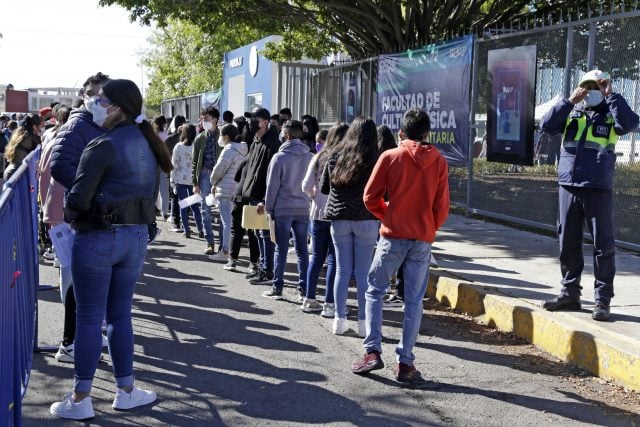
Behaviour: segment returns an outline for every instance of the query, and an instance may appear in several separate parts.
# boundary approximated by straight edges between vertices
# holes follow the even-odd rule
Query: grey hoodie
[[[294,216],[308,216],[310,207],[310,197],[302,191],[302,183],[309,163],[313,155],[309,150],[308,146],[296,138],[285,142],[271,160],[269,166],[267,176],[267,187],[265,199],[265,210],[273,217],[289,215]]]

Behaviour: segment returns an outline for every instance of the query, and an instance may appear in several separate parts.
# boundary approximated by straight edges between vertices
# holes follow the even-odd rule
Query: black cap
[[[244,116],[248,118],[261,118],[268,121],[271,117],[270,113],[267,109],[258,107],[251,112],[246,112],[245,111]]]

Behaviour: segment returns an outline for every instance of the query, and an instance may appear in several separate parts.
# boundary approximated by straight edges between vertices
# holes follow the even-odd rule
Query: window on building
[[[247,107],[246,111],[252,111],[254,108],[263,106],[262,92],[257,92],[259,93],[248,94],[247,97]]]

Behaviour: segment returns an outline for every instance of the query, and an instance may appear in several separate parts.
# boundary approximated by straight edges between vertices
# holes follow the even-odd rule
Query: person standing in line
[[[250,205],[257,206],[258,214],[264,214],[265,198],[267,182],[267,173],[270,161],[277,152],[280,146],[277,132],[269,127],[270,115],[269,111],[263,108],[258,108],[244,114],[251,119],[250,130],[255,135],[249,150],[246,178],[243,187],[242,196],[249,201]],[[273,278],[274,252],[274,244],[271,239],[269,230],[260,230],[258,239],[261,257],[261,267],[260,271],[246,276],[251,284],[272,284]]]
[[[367,287],[367,273],[371,265],[378,231],[378,222],[375,216],[368,211],[362,199],[365,187],[378,157],[376,123],[369,118],[359,116],[351,124],[341,144],[331,152],[321,180],[321,191],[328,196],[325,218],[332,221],[331,234],[334,244],[337,262],[336,282],[334,286],[335,314],[332,330],[334,334],[342,335],[349,329],[346,320],[349,281],[353,273],[357,284],[358,316],[358,325],[357,329],[359,336],[365,336],[365,294]]]
[[[236,185],[233,202],[232,217],[231,244],[230,257],[229,261],[222,267],[229,271],[236,271],[240,251],[245,233],[245,231],[248,237],[249,253],[249,266],[247,270],[247,275],[252,275],[260,271],[259,261],[260,255],[258,240],[254,230],[245,230],[242,226],[242,216],[244,207],[249,203],[242,195],[242,190],[244,182],[246,178],[247,166],[247,159],[246,156],[239,165],[234,178]]]
[[[396,379],[401,382],[413,382],[420,379],[420,374],[414,366],[415,357],[412,351],[418,335],[422,317],[424,295],[426,291],[431,247],[437,231],[447,219],[449,209],[448,164],[436,148],[429,144],[430,123],[428,114],[425,110],[412,109],[404,113],[401,130],[401,141],[398,148],[385,151],[378,160],[364,191],[363,200],[367,207],[381,222],[380,237],[368,277],[368,287],[366,293],[366,336],[362,344],[367,354],[352,366],[352,371],[357,374],[364,374],[385,367],[381,357],[383,297],[388,287],[390,277],[404,262],[405,286],[404,292],[405,304],[403,320],[402,337],[396,348],[397,362],[395,369]]]
[[[336,272],[335,257],[335,251],[331,235],[331,221],[325,220],[325,212],[327,196],[320,191],[320,182],[329,153],[341,142],[348,129],[348,125],[339,124],[332,127],[324,137],[323,148],[312,158],[302,183],[302,188],[312,199],[310,215],[311,223],[311,232],[312,254],[307,273],[307,288],[305,298],[301,306],[303,312],[314,312],[321,311],[321,316],[331,318],[335,316],[334,285]],[[319,274],[325,260],[327,261],[326,283],[324,304],[322,307],[316,300],[316,291]]]
[[[60,107],[56,113],[56,125],[52,128],[46,131],[42,144],[42,150],[39,163],[39,194],[42,211],[42,221],[46,226],[46,231],[55,226],[64,222],[63,213],[64,187],[51,178],[51,169],[50,165],[52,146],[51,142],[56,136],[62,125],[68,121],[70,109],[66,107]],[[61,286],[60,288],[63,304],[64,302],[64,295],[67,290],[65,286]],[[59,267],[59,262],[57,255],[53,251],[54,259],[54,267]],[[61,279],[61,284],[69,281]]]
[[[585,219],[593,240],[594,290],[595,303],[592,314],[593,320],[606,321],[610,319],[610,301],[614,295],[613,284],[615,273],[615,237],[612,213],[613,205],[612,189],[616,158],[615,145],[620,135],[624,135],[638,127],[639,117],[631,109],[622,95],[614,92],[610,81],[601,70],[593,70],[584,74],[578,86],[568,99],[561,99],[543,118],[540,124],[541,130],[552,135],[562,133],[563,139],[558,169],[559,193],[559,223],[560,259],[562,278],[562,289],[559,296],[544,302],[543,308],[549,311],[568,310],[581,310],[581,279],[584,263],[582,248]]]
[[[184,124],[181,129],[181,142],[174,147],[172,155],[172,162],[171,181],[176,190],[178,200],[183,200],[193,194],[191,183],[191,170],[193,162],[193,143],[196,137],[196,129],[194,125],[190,124]],[[192,211],[198,231],[198,237],[204,237],[203,224],[201,215],[200,202],[181,209],[180,216],[182,222],[185,238],[191,238],[191,232],[189,222],[189,210]]]
[[[149,404],[156,400],[156,392],[140,389],[134,385],[133,359],[134,349],[131,309],[135,284],[142,270],[147,249],[147,225],[155,216],[155,189],[160,169],[167,174],[171,169],[171,160],[167,147],[158,137],[142,112],[142,96],[135,83],[129,80],[110,80],[99,91],[93,107],[93,119],[98,126],[108,129],[106,134],[91,141],[82,153],[76,177],[69,192],[64,210],[65,218],[77,231],[72,253],[72,268],[77,305],[77,325],[73,391],[50,407],[51,414],[63,418],[80,420],[94,417],[91,394],[93,381],[101,351],[101,324],[106,315],[109,348],[116,385],[113,409],[124,410]]]
[[[180,141],[181,135],[181,127],[185,124],[186,120],[184,116],[180,115],[176,115],[171,121],[169,128],[169,134],[165,142],[170,153],[172,154],[175,147]],[[169,185],[170,199],[170,207],[171,213],[169,218],[170,226],[170,230],[176,232],[183,232],[180,219],[180,210],[178,202],[178,198],[174,188]]]
[[[159,182],[158,197],[156,204],[161,213],[162,219],[164,221],[169,217],[169,197],[170,177],[166,174],[161,173]],[[152,123],[154,130],[158,136],[163,142],[168,138],[168,134],[166,130],[167,124],[167,120],[164,115],[159,115],[152,118]]]
[[[204,201],[211,191],[210,175],[216,163],[219,152],[217,145],[219,131],[217,126],[220,115],[218,108],[211,106],[202,110],[200,123],[204,131],[199,134],[194,142],[193,151],[192,180],[193,192],[201,195]],[[211,207],[203,202],[201,208],[204,227],[204,236],[207,242],[207,246],[204,252],[207,256],[215,253],[214,238],[212,223],[212,216]]]
[[[28,154],[34,150],[41,142],[41,136],[44,132],[44,123],[38,114],[28,114],[18,129],[13,132],[10,140],[5,150],[5,157],[9,166],[5,169],[3,178],[5,182],[12,176],[19,167]]]
[[[104,118],[100,116],[102,110],[96,109],[96,103],[99,98],[98,94],[104,84],[109,81],[109,76],[99,72],[87,78],[83,85],[83,104],[77,108],[72,109],[68,120],[59,130],[56,136],[51,143],[51,177],[65,188],[65,197],[72,187],[83,150],[90,141],[103,134],[107,130],[99,124]],[[61,266],[60,274],[61,278],[62,299],[64,303],[64,322],[63,339],[55,356],[56,360],[63,362],[74,362],[74,341],[76,333],[76,301],[73,287],[74,281],[70,264],[69,266]],[[96,112],[96,121],[93,120],[93,112]],[[103,346],[107,345],[105,338]]]
[[[276,244],[275,257],[275,272],[272,288],[261,295],[264,297],[278,300],[283,298],[284,274],[286,264],[290,233],[293,232],[299,278],[298,282],[299,302],[303,300],[306,290],[307,273],[309,260],[307,242],[309,219],[310,197],[302,191],[302,182],[312,156],[307,145],[301,142],[303,127],[302,122],[295,120],[290,120],[283,127],[286,139],[270,162],[267,175],[267,184],[265,200],[265,209],[274,222]]]
[[[216,254],[209,256],[209,259],[218,262],[223,262],[227,263],[231,258],[230,254],[233,201],[236,183],[234,179],[239,165],[244,160],[248,153],[247,144],[242,141],[238,134],[238,130],[234,124],[225,124],[220,131],[219,145],[222,151],[214,168],[211,175],[211,184],[215,190],[215,196],[218,202],[219,210],[223,229],[222,236],[222,249]]]

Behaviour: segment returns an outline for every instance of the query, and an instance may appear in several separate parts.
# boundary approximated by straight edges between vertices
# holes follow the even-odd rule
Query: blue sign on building
[[[270,36],[242,47],[225,53],[223,77],[221,111],[229,110],[233,112],[235,116],[240,116],[246,111],[250,111],[256,107],[266,108],[273,113],[277,111],[275,92],[277,77],[277,64],[263,57],[260,52],[268,42],[277,42],[281,40],[281,36]]]

